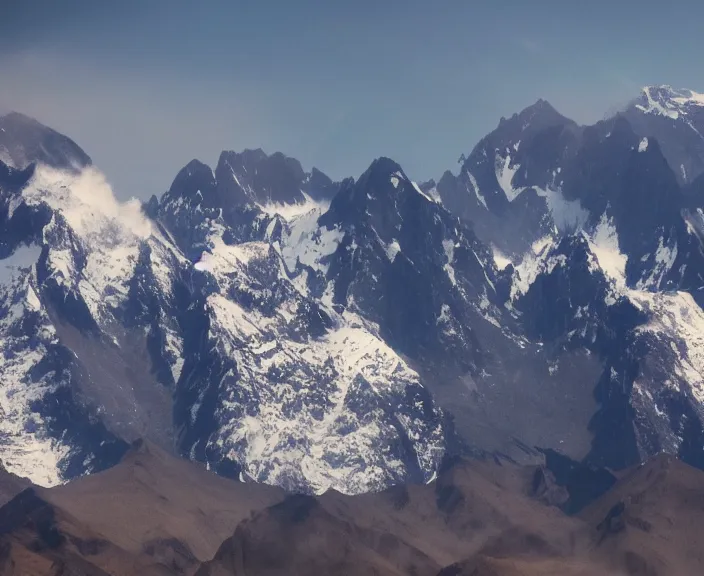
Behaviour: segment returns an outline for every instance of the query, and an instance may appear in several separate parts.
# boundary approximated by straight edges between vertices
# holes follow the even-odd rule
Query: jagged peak
[[[307,195],[315,201],[329,201],[341,187],[316,167],[309,174],[304,171],[299,161],[280,152],[268,154],[260,148],[247,148],[242,151],[222,150],[215,171],[195,158],[179,171],[165,198],[194,197],[200,205],[198,191],[210,207],[224,208],[250,204],[257,205],[267,211],[280,209],[284,206],[305,204]]]
[[[213,175],[213,171],[208,165],[197,159],[193,159],[185,165],[179,172],[176,177],[177,180],[180,177],[191,177],[195,175],[202,174],[208,174]]]
[[[420,194],[427,197],[407,176],[400,165],[389,157],[379,157],[373,161],[369,167],[359,179],[360,189],[364,189],[364,193],[369,197],[379,197],[408,192],[416,194]]]
[[[301,189],[307,176],[299,161],[280,152],[268,155],[261,149],[246,149],[242,152],[224,151],[221,155],[215,172],[218,184],[226,196],[230,196],[238,203],[251,202],[262,204],[293,204],[300,203],[304,200]]]
[[[192,197],[200,191],[201,195],[214,189],[216,185],[215,175],[210,167],[197,159],[193,159],[180,170],[173,181],[169,189],[165,194],[165,198],[186,197]]]
[[[513,114],[509,119],[502,117],[499,123],[499,127],[509,122],[520,122],[525,130],[525,123],[538,123],[539,125],[566,124],[573,122],[561,114],[546,100],[539,98],[536,102],[518,112]]]
[[[215,172],[218,183],[222,184],[221,180],[236,178],[239,186],[245,185],[246,181],[259,177],[263,179],[265,187],[278,187],[288,180],[288,187],[294,186],[316,197],[326,197],[334,195],[331,190],[339,188],[339,183],[334,182],[329,176],[317,167],[313,167],[309,173],[304,170],[299,160],[280,151],[268,154],[261,148],[252,149],[246,148],[242,151],[225,150],[221,152]],[[294,201],[299,202],[302,198],[295,197]],[[267,173],[258,174],[260,170]],[[272,177],[274,181],[269,182]]]
[[[326,174],[314,166],[312,169],[308,178],[312,182],[320,182],[321,184],[330,185],[333,183],[333,180]]]
[[[260,161],[270,156],[260,147],[251,149],[246,147],[240,154],[242,157],[252,161]]]
[[[397,173],[405,178],[406,178],[400,165],[390,158],[381,156],[383,157],[376,158],[365,172],[360,179],[379,176],[382,175],[391,175]]]
[[[222,151],[219,158],[218,165],[227,164],[233,169],[242,169],[246,172],[251,169],[256,169],[260,164],[265,163],[278,164],[285,165],[294,171],[294,173],[302,179],[304,176],[304,170],[298,160],[279,151],[268,154],[261,148],[252,149],[246,148],[242,152],[238,152],[231,150],[226,150]]]
[[[218,161],[218,166],[225,164],[229,165],[234,168],[235,166],[256,164],[270,157],[260,148],[252,149],[246,148],[240,152],[233,150],[223,150],[220,155]]]
[[[547,129],[558,127],[572,127],[577,128],[577,124],[572,120],[562,115],[546,100],[540,98],[534,103],[508,118],[502,116],[497,127],[478,142],[468,156],[462,155],[459,161],[462,165],[463,171],[469,162],[476,161],[477,154],[484,157],[488,154],[493,155],[495,150],[502,150],[518,145],[519,141],[529,138]]]
[[[354,220],[372,212],[377,213],[392,210],[392,204],[400,197],[408,197],[408,195],[416,195],[424,197],[430,202],[435,202],[407,177],[399,163],[387,157],[379,157],[374,160],[356,182],[352,179],[345,180],[341,185],[340,191],[333,199],[330,210],[322,219],[320,223],[327,223],[333,220],[342,221]]]
[[[556,114],[560,115],[556,108],[552,106],[552,104],[543,98],[539,98],[535,103],[525,108],[519,115],[528,112],[540,112]]]

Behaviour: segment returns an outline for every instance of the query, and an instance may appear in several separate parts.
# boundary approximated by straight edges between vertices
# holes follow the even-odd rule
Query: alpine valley
[[[178,173],[168,191],[147,201],[118,202],[104,177],[76,142],[17,112],[0,118],[0,454],[5,470],[46,488],[115,466],[138,438],[243,483],[263,483],[310,495],[332,490],[350,495],[433,481],[447,455],[473,456],[516,465],[531,465],[552,459],[591,469],[621,471],[664,451],[699,469],[704,463],[704,94],[662,86],[646,88],[624,111],[593,126],[578,126],[542,100],[498,124],[463,160],[458,173],[446,172],[437,182],[417,183],[394,160],[379,158],[358,178],[335,183],[316,167],[307,173],[296,159],[259,150],[223,151],[214,169],[195,159]]]

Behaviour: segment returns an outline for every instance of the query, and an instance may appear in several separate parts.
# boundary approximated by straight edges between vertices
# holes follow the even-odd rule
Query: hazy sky
[[[0,13],[0,114],[13,109],[33,116],[76,140],[105,172],[120,197],[145,196],[166,191],[178,170],[194,157],[214,166],[221,150],[259,147],[297,157],[308,170],[314,164],[334,178],[360,174],[376,156],[387,155],[400,162],[410,176],[421,181],[457,167],[456,160],[497,124],[500,116],[508,116],[542,97],[579,122],[592,122],[636,96],[641,85],[665,83],[704,91],[700,54],[704,53],[704,1],[678,2],[666,9],[650,0],[533,1],[295,0],[123,0],[108,2],[92,0],[6,0]]]

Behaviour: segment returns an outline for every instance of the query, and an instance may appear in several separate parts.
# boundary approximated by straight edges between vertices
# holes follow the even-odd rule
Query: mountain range
[[[351,495],[434,480],[446,455],[489,458],[513,465],[536,465],[553,453],[589,470],[626,470],[663,451],[704,469],[704,250],[704,95],[663,86],[649,87],[620,114],[591,126],[578,126],[542,100],[506,120],[474,147],[457,174],[446,172],[437,182],[417,183],[392,159],[377,158],[359,178],[334,182],[315,167],[309,173],[293,158],[260,150],[224,151],[214,169],[194,159],[177,174],[168,192],[145,201],[118,202],[103,175],[76,142],[16,112],[0,119],[0,454],[6,470],[45,488],[107,469],[120,462],[138,438],[244,483],[265,483],[308,496],[332,490]]]

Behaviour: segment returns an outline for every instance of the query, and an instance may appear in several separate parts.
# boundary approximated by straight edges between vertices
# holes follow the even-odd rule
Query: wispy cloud
[[[543,53],[544,49],[542,42],[532,38],[518,38],[517,42],[520,48],[532,54],[539,54]]]

